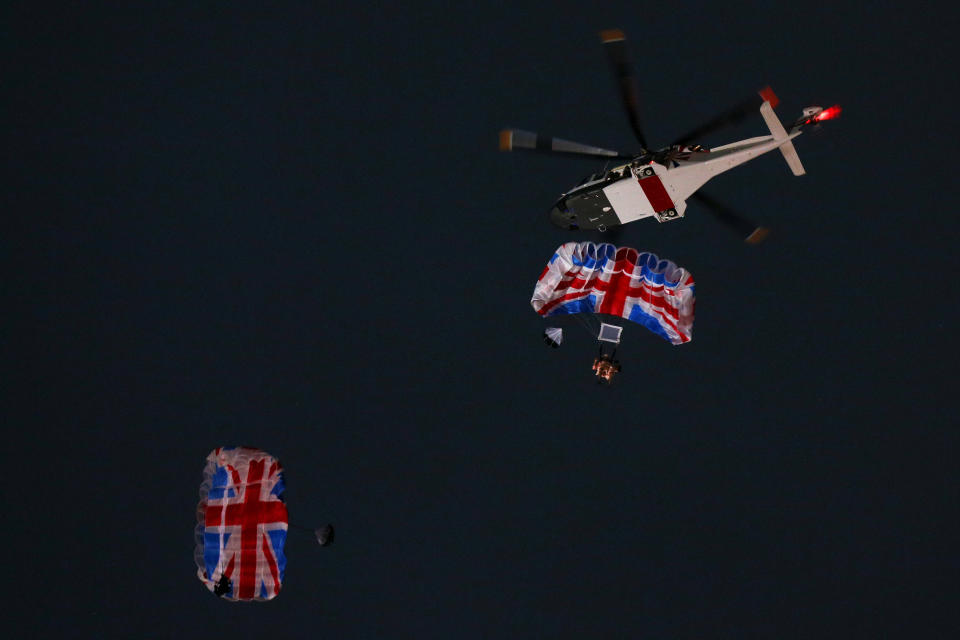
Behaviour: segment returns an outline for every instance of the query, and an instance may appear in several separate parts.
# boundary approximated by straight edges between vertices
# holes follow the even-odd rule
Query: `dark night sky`
[[[451,2],[388,8],[366,3],[273,3],[206,10],[175,2],[93,9],[86,2],[3,10],[6,177],[4,220],[6,548],[13,558],[6,628],[26,637],[62,637],[581,638],[955,637],[957,626],[957,429],[953,418],[957,311],[956,8],[921,13],[850,2],[759,8],[727,3],[517,3],[471,11]],[[661,144],[767,83],[777,89],[785,122],[808,104],[843,104],[843,117],[795,144],[809,175],[794,179],[777,153],[713,180],[711,193],[775,228],[766,245],[748,248],[692,203],[683,222],[628,225],[620,243],[656,252],[690,269],[698,282],[693,343],[675,348],[634,326],[624,331],[624,372],[613,389],[600,388],[590,379],[591,339],[575,332],[558,352],[540,344],[541,321],[528,305],[534,282],[557,244],[580,237],[550,228],[545,213],[556,196],[599,166],[594,161],[497,153],[496,132],[506,125],[631,151],[631,135],[596,34],[609,26],[626,30],[641,83],[647,137]],[[291,536],[285,589],[275,601],[245,605],[219,602],[197,581],[192,558],[194,511],[204,457],[216,445],[261,446],[284,460],[292,522],[338,524],[338,543],[328,550]],[[714,145],[767,132],[759,115],[702,142]]]

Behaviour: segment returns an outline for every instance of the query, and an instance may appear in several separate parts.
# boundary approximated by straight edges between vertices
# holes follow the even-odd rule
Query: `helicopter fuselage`
[[[592,175],[576,187],[561,195],[550,212],[551,223],[566,229],[603,230],[652,216],[660,223],[684,217],[686,200],[711,178],[761,155],[785,145],[803,132],[798,126],[785,136],[768,135],[743,140],[709,150],[676,146],[638,156],[629,163],[615,167],[604,173]]]

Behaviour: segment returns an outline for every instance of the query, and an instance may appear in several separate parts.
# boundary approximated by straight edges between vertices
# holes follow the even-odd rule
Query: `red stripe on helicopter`
[[[674,204],[666,190],[659,176],[654,175],[638,180],[647,198],[652,206],[654,211],[659,212],[673,208]]]

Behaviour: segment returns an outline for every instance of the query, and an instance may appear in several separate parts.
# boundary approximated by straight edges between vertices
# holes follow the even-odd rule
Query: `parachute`
[[[661,260],[654,254],[627,247],[619,247],[606,243],[601,244],[569,242],[559,247],[543,271],[534,289],[531,304],[539,315],[546,317],[568,314],[605,314],[619,317],[641,325],[675,345],[691,342],[695,300],[694,279],[690,273],[668,260]]]
[[[286,561],[283,551],[288,529],[288,513],[283,499],[284,487],[283,470],[278,460],[262,450],[243,447],[221,447],[213,450],[208,456],[204,470],[197,513],[195,560],[198,567],[197,575],[210,591],[225,599],[233,601],[270,600],[278,594],[283,580]]]
[[[562,344],[563,336],[563,332],[562,328],[553,327],[549,327],[545,329],[543,336],[543,340],[546,345],[556,349]]]

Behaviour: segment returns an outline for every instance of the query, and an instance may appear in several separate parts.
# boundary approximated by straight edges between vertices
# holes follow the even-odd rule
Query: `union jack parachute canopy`
[[[288,527],[287,509],[283,500],[284,484],[283,470],[278,460],[262,450],[244,447],[222,447],[213,450],[206,459],[197,514],[195,559],[198,577],[213,593],[232,601],[269,600],[278,594],[282,583],[286,563],[284,548]]]
[[[617,247],[608,243],[570,242],[560,246],[547,264],[534,289],[531,305],[542,317],[586,313],[617,316],[641,325],[675,345],[692,341],[695,300],[695,284],[691,273],[670,261],[659,259],[655,254],[626,247]]]

